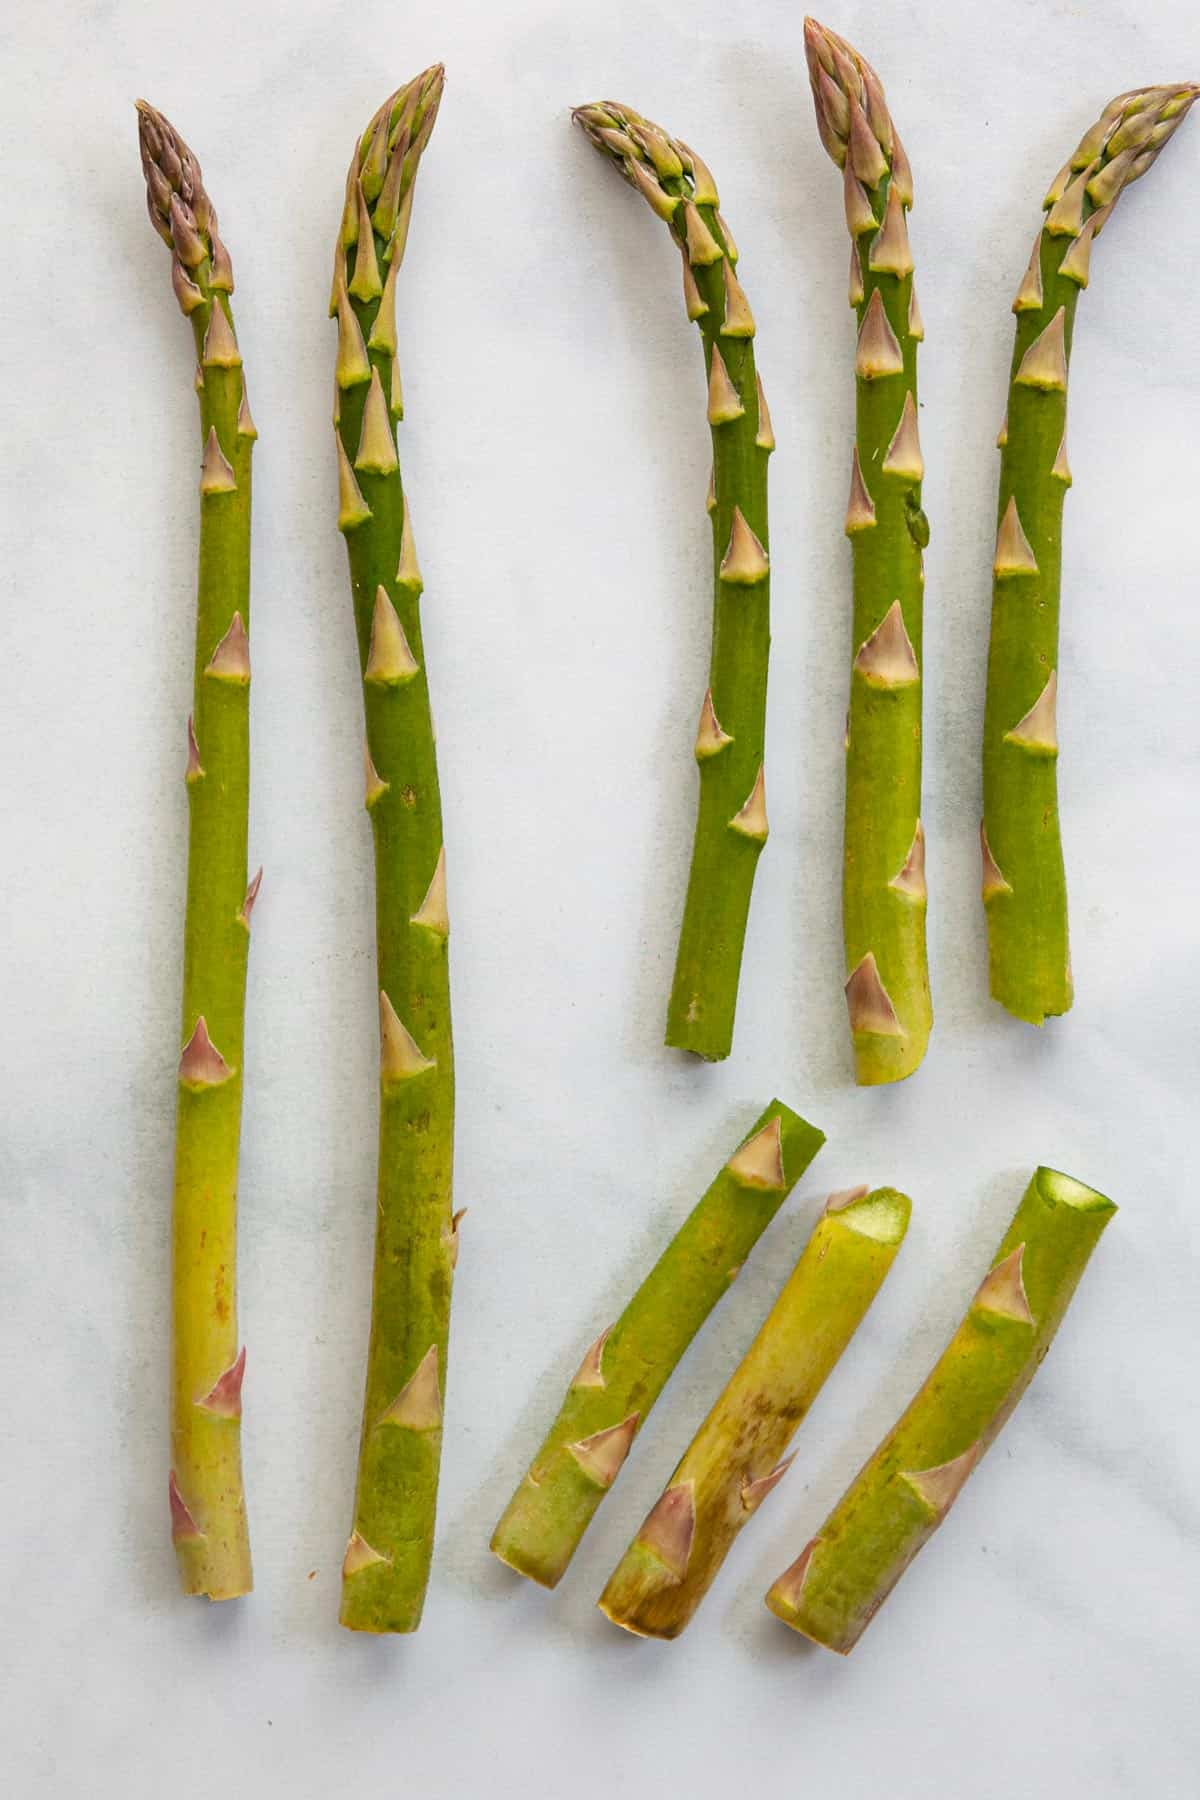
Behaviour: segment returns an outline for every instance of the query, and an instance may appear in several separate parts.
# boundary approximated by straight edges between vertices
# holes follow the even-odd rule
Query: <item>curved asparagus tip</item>
[[[199,161],[170,121],[142,98],[136,101],[141,161],[147,184],[147,209],[152,226],[173,254],[172,281],[185,313],[202,304],[202,293],[196,279],[196,270],[207,261],[208,286],[231,293],[234,285],[228,254],[218,234],[216,211],[205,189]],[[192,307],[186,303],[194,292]]]
[[[691,869],[667,1017],[666,1044],[717,1061],[730,1054],[744,941],[757,862],[768,835],[763,758],[769,635],[769,554],[766,465],[776,443],[754,353],[755,320],[736,272],[738,250],[720,210],[716,184],[705,162],[688,146],[622,103],[606,101],[574,108],[573,117],[597,149],[667,225],[681,254],[686,315],[701,331],[714,461],[708,500],[713,551],[714,621],[712,658],[695,747],[700,793]]]
[[[857,315],[856,430],[845,531],[852,541],[853,627],[846,761],[843,903],[847,1008],[859,1084],[894,1082],[913,1073],[924,1057],[932,1022],[926,947],[925,839],[921,801],[923,558],[929,527],[920,501],[924,463],[918,434],[917,347],[925,334],[915,294],[906,216],[914,199],[911,171],[877,73],[851,45],[809,17],[805,23],[806,52],[819,136],[833,163],[843,171],[843,198],[851,248],[849,300]]]
[[[1012,304],[1016,325],[1006,418],[997,443],[1002,452],[983,748],[982,897],[988,921],[990,994],[1013,1015],[1036,1025],[1068,1011],[1073,1001],[1066,881],[1058,811],[1056,697],[1060,677],[1059,638],[1063,505],[1071,479],[1066,436],[1069,365],[1078,295],[1089,283],[1091,251],[1123,190],[1147,172],[1200,95],[1200,83],[1178,83],[1135,90],[1112,99],[1053,179],[1043,201],[1045,217]]]

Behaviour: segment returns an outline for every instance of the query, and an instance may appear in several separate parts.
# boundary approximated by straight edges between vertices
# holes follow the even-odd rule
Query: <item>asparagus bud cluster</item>
[[[173,1222],[173,1320],[170,1503],[172,1533],[185,1592],[221,1599],[246,1593],[252,1581],[241,1467],[241,1394],[246,1352],[239,1348],[236,1299],[237,1180],[241,1113],[245,988],[250,919],[262,871],[247,885],[249,770],[249,607],[252,422],[231,311],[233,272],[196,158],[168,121],[145,102],[138,102],[139,137],[150,221],[171,252],[172,288],[194,335],[201,433],[199,573],[193,709],[187,725],[186,784],[190,811],[183,993],[183,1046],[179,1063]]]
[[[698,324],[704,348],[713,461],[707,504],[712,530],[714,581],[713,635],[709,682],[701,703],[694,752],[699,771],[700,795],[692,862],[668,1014],[666,1043],[715,1061],[730,1053],[745,932],[757,862],[768,835],[763,763],[769,638],[769,567],[767,517],[767,461],[776,444],[754,354],[755,319],[735,269],[739,257],[709,169],[695,152],[626,106],[606,102],[577,109],[574,115],[591,142],[666,223],[681,252],[686,316]]]
[[[1073,996],[1065,877],[1057,794],[1057,714],[1062,512],[1071,477],[1066,438],[1068,372],[1077,300],[1089,279],[1091,250],[1123,189],[1147,172],[1200,93],[1195,84],[1134,90],[1113,100],[1054,179],[1044,199],[1045,218],[1012,305],[1017,321],[1006,416],[997,441],[1002,452],[983,752],[982,895],[987,914],[991,994],[1017,1017],[1036,1024],[1070,1009]]]
[[[930,533],[920,500],[924,468],[918,428],[916,362],[924,330],[916,297],[906,220],[914,198],[909,164],[875,71],[849,44],[808,18],[805,41],[818,130],[825,148],[843,174],[845,215],[851,243],[848,299],[857,314],[856,433],[845,527],[853,557],[853,650],[847,723],[843,895],[847,1003],[859,1083],[888,1083],[912,1074],[924,1056],[932,1021],[926,950],[925,834],[921,818],[923,554]]]

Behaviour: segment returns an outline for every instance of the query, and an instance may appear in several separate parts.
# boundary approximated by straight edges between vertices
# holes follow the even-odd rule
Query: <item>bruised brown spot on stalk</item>
[[[782,1124],[780,1116],[776,1115],[756,1133],[739,1147],[726,1165],[727,1172],[742,1185],[772,1191],[781,1191],[787,1186],[782,1151]]]
[[[242,1390],[246,1359],[246,1351],[243,1345],[233,1364],[222,1373],[205,1396],[195,1402],[197,1407],[217,1417],[232,1420],[240,1420],[242,1413]]]
[[[687,1480],[667,1488],[647,1517],[637,1535],[637,1543],[656,1558],[675,1582],[682,1581],[686,1574],[695,1535],[696,1517],[694,1480]]]
[[[567,1450],[584,1474],[600,1488],[606,1490],[613,1484],[627,1456],[638,1427],[640,1415],[635,1411],[619,1423],[566,1446]]]

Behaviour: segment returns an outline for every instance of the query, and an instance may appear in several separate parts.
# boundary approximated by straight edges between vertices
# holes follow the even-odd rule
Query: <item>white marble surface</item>
[[[1193,1796],[1198,1762],[1195,1092],[1200,1053],[1196,922],[1200,257],[1193,240],[1200,125],[1193,120],[1106,233],[1082,307],[1073,385],[1061,765],[1079,1003],[1043,1036],[1005,1020],[986,1000],[975,830],[997,430],[1010,345],[1009,305],[1047,179],[1112,92],[1200,72],[1200,23],[1189,2],[846,4],[831,18],[881,69],[915,167],[928,515],[927,797],[937,1028],[926,1069],[899,1092],[854,1092],[843,1031],[836,875],[849,573],[840,530],[852,405],[840,195],[810,118],[798,5],[722,0],[474,0],[52,4],[7,14],[2,146],[4,539],[0,568],[0,803],[3,879],[0,1140],[6,1275],[0,1342],[0,1704],[8,1795],[530,1797],[801,1792],[838,1796]],[[334,1624],[357,1433],[373,1206],[373,1013],[368,829],[360,805],[360,711],[329,443],[328,258],[351,139],[388,87],[442,56],[448,94],[421,180],[401,303],[405,466],[421,543],[451,858],[463,1238],[436,1575],[418,1640],[355,1640]],[[249,1363],[245,1441],[258,1591],[223,1610],[179,1599],[165,1521],[167,1220],[182,900],[196,455],[189,343],[143,210],[131,100],[144,91],[199,150],[238,273],[238,323],[261,434],[256,461],[253,854],[267,865],[252,954],[241,1283]],[[658,1048],[693,812],[690,741],[706,657],[706,462],[699,364],[666,234],[568,127],[567,104],[615,93],[702,147],[737,230],[780,447],[772,469],[775,630],[769,758],[772,836],[755,897],[735,1058],[706,1070]],[[936,1355],[1038,1159],[1106,1188],[1122,1204],[1046,1369],[956,1512],[848,1663],[804,1647],[761,1608],[767,1581],[804,1541]],[[763,1313],[828,1189],[861,1179],[905,1185],[916,1201],[911,1239],[880,1301],[804,1430],[796,1469],[736,1549],[692,1632],[674,1647],[634,1643],[591,1606],[611,1564]],[[580,1353],[758,1108],[775,1091],[826,1127],[830,1145],[685,1363],[558,1593],[522,1587],[487,1556],[487,1534]]]

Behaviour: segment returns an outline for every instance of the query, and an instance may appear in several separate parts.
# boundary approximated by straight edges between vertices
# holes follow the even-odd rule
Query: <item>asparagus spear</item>
[[[1006,417],[997,441],[1002,453],[983,752],[982,893],[988,925],[991,994],[1012,1014],[1035,1025],[1069,1010],[1073,998],[1064,867],[1058,810],[1056,713],[1063,501],[1071,480],[1066,441],[1067,381],[1076,305],[1081,288],[1088,284],[1091,248],[1124,188],[1147,171],[1196,98],[1200,87],[1188,84],[1136,90],[1113,99],[1054,180],[1045,198],[1046,217],[1012,305],[1017,319]]]
[[[783,1457],[786,1447],[857,1328],[888,1273],[906,1232],[911,1208],[907,1197],[890,1188],[868,1192],[865,1187],[832,1196],[799,1260],[752,1345],[675,1470],[668,1485],[614,1570],[597,1604],[613,1622],[638,1635],[670,1639],[683,1632],[707,1592],[737,1534],[787,1472],[795,1456]]]
[[[348,552],[366,720],[365,793],[375,847],[381,1082],[376,1245],[372,1313],[354,1520],[343,1564],[342,1625],[375,1632],[413,1632],[420,1622],[432,1552],[440,1456],[451,1286],[458,1232],[452,1201],[454,1075],[449,995],[444,848],[439,787],[419,607],[422,582],[397,455],[395,422],[403,416],[396,336],[395,287],[405,248],[418,163],[432,131],[442,93],[443,70],[438,64],[397,90],[374,115],[354,150],[336,251],[330,311],[339,324],[333,417],[339,476],[339,522]]]
[[[1069,1176],[1038,1168],[958,1331],[901,1420],[863,1468],[818,1533],[770,1589],[765,1604],[787,1624],[826,1647],[846,1654],[851,1650],[913,1558],[940,1525],[965,1482],[1014,1409],[1047,1352],[1089,1258],[1116,1209],[1112,1202]]]
[[[751,1250],[824,1142],[824,1135],[776,1099],[769,1104],[640,1285],[618,1320],[600,1333],[584,1355],[552,1427],[492,1535],[491,1550],[512,1568],[551,1589],[558,1584],[598,1507],[616,1479],[638,1431],[693,1337],[727,1290]]]
[[[173,1217],[173,1344],[169,1509],[183,1591],[225,1600],[251,1591],[252,1576],[241,1466],[241,1394],[246,1351],[239,1347],[236,1302],[236,1197],[241,1113],[245,992],[250,919],[262,871],[247,885],[249,762],[249,603],[252,423],[231,312],[232,268],[195,155],[167,120],[144,101],[137,102],[139,137],[150,221],[171,252],[172,289],[194,335],[201,432],[199,571],[193,709],[188,721],[186,776],[189,836],[184,952],[182,1053],[179,1062]]]
[[[767,462],[775,440],[754,356],[755,321],[735,270],[737,254],[710,171],[694,152],[627,107],[606,102],[578,108],[574,116],[592,142],[667,224],[682,256],[684,300],[688,317],[699,325],[704,350],[714,462],[708,500],[713,539],[714,611],[710,680],[701,705],[694,752],[699,768],[700,793],[693,856],[667,1019],[666,1043],[715,1061],[730,1053],[746,924],[758,858],[768,835],[763,766],[769,632],[769,572],[767,518]]]
[[[915,295],[906,219],[913,197],[909,165],[874,70],[849,44],[811,19],[805,19],[805,43],[819,134],[844,179],[845,216],[851,239],[849,299],[857,314],[856,434],[845,528],[853,556],[853,654],[847,727],[843,889],[847,1001],[858,1083],[869,1085],[901,1080],[917,1069],[925,1053],[932,1022],[926,947],[925,837],[921,817],[921,678],[923,611],[923,550],[930,534],[920,498],[924,468],[917,421],[916,349],[924,334]]]

